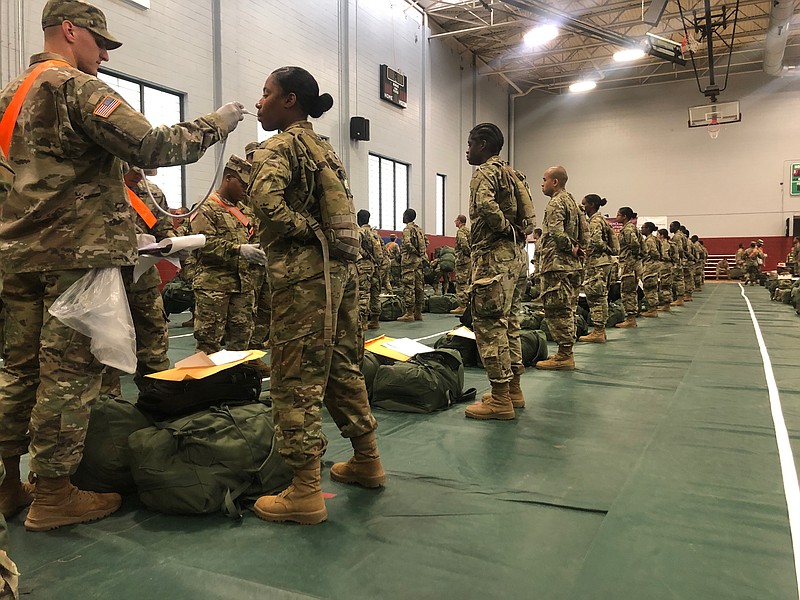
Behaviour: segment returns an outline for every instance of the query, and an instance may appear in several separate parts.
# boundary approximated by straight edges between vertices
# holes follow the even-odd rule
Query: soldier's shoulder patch
[[[95,108],[93,112],[94,115],[104,118],[108,118],[123,102],[119,99],[109,95],[106,95]]]

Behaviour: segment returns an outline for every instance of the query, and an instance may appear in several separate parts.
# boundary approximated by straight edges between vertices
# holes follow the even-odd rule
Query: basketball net
[[[711,139],[716,139],[719,135],[721,129],[721,125],[719,124],[716,116],[711,116],[711,123],[707,127],[708,132]]]
[[[681,54],[683,59],[686,59],[689,52],[693,53],[697,53],[699,49],[700,45],[696,39],[693,34],[689,33],[688,38],[685,34],[682,38],[681,45]]]

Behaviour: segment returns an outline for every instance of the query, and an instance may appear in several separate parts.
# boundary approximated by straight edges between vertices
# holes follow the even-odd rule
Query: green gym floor
[[[349,446],[328,419],[326,427],[330,442],[323,469],[323,489],[330,494],[328,522],[315,527],[261,522],[250,512],[238,523],[222,517],[173,517],[149,512],[133,497],[126,498],[121,511],[102,521],[43,533],[26,533],[20,516],[11,521],[12,557],[21,569],[23,599],[243,599],[258,598],[417,599],[482,598],[651,600],[666,599],[798,599],[787,503],[764,365],[749,312],[738,283],[708,283],[694,301],[657,319],[641,319],[639,329],[610,331],[607,345],[576,345],[577,372],[564,373],[529,370],[522,379],[527,405],[513,422],[482,422],[465,419],[462,405],[429,416],[376,411],[380,448],[388,477],[385,490],[373,491],[331,482],[326,467],[349,456]],[[764,287],[744,288],[753,306],[773,368],[783,416],[796,455],[800,446],[800,370],[797,362],[800,320],[789,306],[771,302]],[[457,322],[450,315],[428,315],[419,324],[383,323],[378,333],[432,342]],[[187,314],[172,316],[170,357],[175,361],[193,352],[191,332],[176,326]],[[489,388],[484,371],[468,368],[465,387]],[[791,470],[785,476],[796,504],[797,475]]]

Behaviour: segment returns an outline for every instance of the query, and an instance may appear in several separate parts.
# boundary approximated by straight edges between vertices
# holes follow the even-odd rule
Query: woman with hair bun
[[[636,316],[638,311],[638,297],[637,290],[642,268],[643,245],[640,233],[632,221],[637,218],[637,214],[629,207],[622,207],[617,212],[616,221],[624,226],[619,233],[620,259],[620,285],[621,297],[626,314],[626,319],[615,326],[621,328],[637,328]]]
[[[584,287],[594,328],[592,332],[579,338],[581,342],[605,343],[606,339],[605,329],[608,318],[608,291],[612,261],[612,256],[616,256],[619,251],[618,240],[607,221],[599,211],[600,207],[607,205],[607,200],[595,194],[589,194],[582,199],[581,203],[588,218],[589,239],[586,250],[586,257]]]
[[[268,76],[261,99],[256,103],[259,121],[265,131],[280,130],[254,153],[249,196],[262,225],[262,246],[266,248],[273,311],[270,338],[272,349],[272,371],[271,392],[277,449],[294,472],[292,483],[281,495],[260,497],[254,507],[257,516],[265,520],[318,524],[328,517],[320,485],[320,460],[327,446],[321,423],[321,409],[323,402],[343,436],[350,439],[355,455],[347,461],[332,465],[331,479],[372,488],[384,485],[384,476],[375,437],[376,422],[370,410],[364,379],[358,365],[359,352],[363,351],[363,339],[358,320],[358,277],[350,243],[358,240],[353,201],[344,167],[330,144],[315,133],[308,117],[319,117],[334,105],[330,94],[321,94],[314,76],[299,67],[282,67]]]
[[[648,311],[641,313],[641,317],[658,318],[659,294],[659,277],[661,269],[661,245],[653,234],[657,229],[654,223],[648,221],[641,226],[641,231],[643,242],[642,273],[642,281],[645,299],[648,305]]]

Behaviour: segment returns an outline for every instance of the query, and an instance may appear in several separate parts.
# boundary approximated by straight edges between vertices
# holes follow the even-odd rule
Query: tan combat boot
[[[331,479],[343,483],[356,483],[367,488],[375,488],[383,486],[385,482],[385,475],[380,458],[374,431],[351,439],[350,440],[355,454],[346,462],[335,463],[330,470]]]
[[[684,302],[689,302],[693,301],[692,294],[690,293],[686,293],[683,297]]]
[[[488,400],[475,403],[469,406],[465,410],[465,416],[471,418],[482,420],[496,419],[499,420],[512,420],[516,417],[509,391],[509,382],[499,383],[491,382],[492,391]]]
[[[33,500],[25,521],[25,527],[30,531],[48,531],[62,526],[90,522],[102,519],[118,510],[121,504],[121,495],[114,493],[99,493],[80,490],[71,484],[68,476],[52,478],[39,477],[34,490]]]
[[[670,303],[670,306],[682,306],[684,305],[684,301],[682,297],[678,297],[676,300]]]
[[[376,316],[369,321],[367,329],[372,330],[376,330],[380,328],[379,318]]]
[[[450,311],[450,314],[457,315],[462,315],[465,313],[466,307],[462,306],[458,306]]]
[[[512,405],[515,408],[525,408],[525,401],[523,393],[521,389],[520,380],[520,375],[513,375],[512,379],[509,383],[509,395],[511,399]],[[487,392],[482,395],[481,400],[482,403],[486,403],[491,401],[493,397],[492,392]]]
[[[321,488],[320,475],[320,459],[315,459],[299,469],[295,469],[292,481],[286,490],[277,495],[259,497],[254,506],[254,511],[258,517],[264,520],[276,522],[293,521],[301,524],[312,525],[324,522],[327,518],[327,512]]]
[[[415,309],[414,314],[414,320],[417,321],[421,321],[423,320],[421,307],[419,307]]]
[[[658,310],[654,308],[640,314],[641,317],[650,318],[657,318],[658,316]]]
[[[29,483],[20,481],[20,456],[6,457],[2,459],[6,474],[5,478],[0,486],[0,512],[7,519],[12,517],[32,502],[34,486]]]
[[[670,303],[666,303],[662,305],[657,309],[657,310],[661,312],[668,312],[672,309]]]
[[[180,327],[185,328],[194,328],[194,316],[192,315],[193,316],[189,319],[180,324]]]
[[[403,315],[401,316],[396,319],[398,321],[409,322],[413,322],[415,319],[413,312],[408,311]]]
[[[545,360],[537,362],[535,366],[537,369],[548,370],[575,370],[574,356],[573,354],[571,345],[559,345],[557,353]]]
[[[615,325],[615,327],[620,328],[634,328],[638,327],[635,316],[630,315],[624,321]]]
[[[592,332],[579,338],[578,341],[582,342],[599,343],[606,343],[607,339],[607,336],[604,328],[595,327]]]
[[[258,359],[254,359],[247,362],[248,365],[253,367],[263,379],[271,376],[271,366]]]

